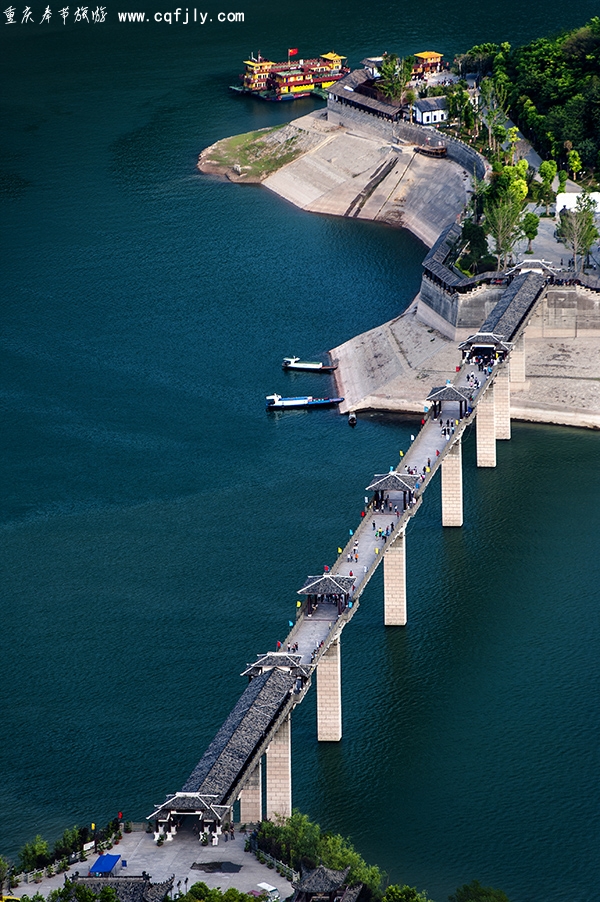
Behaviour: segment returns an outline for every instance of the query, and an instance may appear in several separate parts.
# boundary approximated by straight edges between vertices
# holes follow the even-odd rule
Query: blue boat
[[[312,396],[305,396],[285,398],[277,394],[266,396],[266,410],[293,408],[303,408],[333,406],[342,402],[345,399],[341,397],[335,398],[316,398]]]

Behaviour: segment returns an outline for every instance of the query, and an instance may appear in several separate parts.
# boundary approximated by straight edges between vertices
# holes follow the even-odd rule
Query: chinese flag
[[[298,49],[296,48],[291,48],[293,49],[288,49],[288,56],[297,55],[298,53]]]

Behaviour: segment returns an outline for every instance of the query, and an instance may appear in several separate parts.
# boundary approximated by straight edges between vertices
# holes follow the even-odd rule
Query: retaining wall
[[[392,122],[338,101],[328,100],[327,111],[327,121],[349,128],[355,126],[361,129],[375,132],[391,141],[398,140],[422,146],[430,142],[442,140],[446,143],[448,157],[472,174],[474,170],[477,177],[481,181],[490,167],[485,160],[477,151],[460,141],[434,128],[403,121]]]

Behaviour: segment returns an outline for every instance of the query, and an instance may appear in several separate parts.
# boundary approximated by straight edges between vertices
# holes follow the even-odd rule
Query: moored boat
[[[290,408],[301,408],[333,406],[342,402],[345,398],[316,398],[312,396],[304,396],[285,398],[275,393],[266,397],[266,410]]]
[[[244,61],[245,71],[240,76],[241,86],[229,86],[237,93],[249,94],[266,100],[279,102],[312,95],[326,97],[326,89],[339,80],[350,71],[344,64],[346,57],[333,52],[326,53],[317,58],[292,61],[290,57],[298,54],[298,48],[288,49],[288,62],[274,62],[263,57],[259,53],[257,59],[252,54],[251,59]]]
[[[325,364],[319,361],[303,361],[298,357],[284,357],[282,364],[282,368],[286,370],[305,371],[327,373],[333,373],[337,368],[337,363],[331,364]]]

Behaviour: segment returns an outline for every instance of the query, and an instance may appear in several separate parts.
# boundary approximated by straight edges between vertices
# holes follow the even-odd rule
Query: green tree
[[[390,885],[386,890],[383,898],[383,902],[430,902],[426,892],[425,891],[419,892],[413,887],[406,885],[402,886],[396,885]]]
[[[8,860],[1,856],[0,857],[0,901],[3,897],[4,892],[4,884],[8,875],[10,871],[11,866]]]
[[[51,891],[48,896],[48,902],[97,902],[97,895],[88,887],[70,880],[67,878],[62,888]]]
[[[538,193],[539,201],[545,205],[546,216],[549,216],[549,206],[555,199],[555,195],[551,183],[543,181]]]
[[[498,45],[493,43],[484,43],[473,47],[467,52],[456,57],[455,61],[460,73],[477,72],[480,76],[492,71],[494,60],[500,49]]]
[[[522,227],[523,232],[529,243],[526,253],[531,254],[532,252],[532,241],[537,237],[539,224],[539,218],[534,212],[527,212],[523,218]]]
[[[337,834],[323,834],[319,848],[322,863],[327,867],[339,870],[351,865],[348,880],[351,885],[361,883],[372,892],[378,891],[384,876],[377,866],[368,865],[348,840]]]
[[[413,105],[417,99],[417,95],[414,89],[408,88],[405,93],[404,97],[405,101],[409,108],[409,120],[412,125],[413,119]]]
[[[82,846],[81,835],[80,829],[76,825],[72,828],[67,828],[59,839],[54,843],[53,856],[55,860],[66,857],[72,853],[80,850]]]
[[[557,163],[553,160],[546,160],[541,163],[539,169],[539,173],[543,183],[547,183],[552,184],[557,173]]]
[[[463,109],[463,123],[468,132],[472,133],[476,127],[476,112],[468,97]]]
[[[485,887],[480,884],[478,880],[473,880],[470,884],[466,884],[456,889],[455,893],[449,896],[449,902],[509,902],[509,899],[503,891],[489,887]]]
[[[498,148],[497,138],[494,134],[495,127],[502,127],[506,120],[507,98],[507,91],[505,87],[496,85],[491,78],[486,78],[481,82],[480,89],[481,97],[483,106],[482,111],[482,117],[488,132],[488,143],[492,151],[496,152]],[[506,134],[504,129],[504,136],[501,143],[506,140]]]
[[[522,204],[513,197],[506,196],[487,203],[484,208],[485,218],[485,227],[487,234],[491,235],[495,243],[494,251],[497,261],[498,271],[504,266],[522,232],[521,225],[521,218]]]
[[[26,872],[32,871],[46,866],[50,861],[50,857],[48,849],[48,843],[39,834],[35,838],[32,842],[25,844],[19,853],[19,861],[21,869]]]
[[[493,150],[502,156],[500,153],[503,145],[507,139],[507,129],[501,124],[497,123],[492,127]]]
[[[566,170],[561,170],[558,172],[559,186],[559,193],[564,193],[564,192],[568,178],[568,174]]]
[[[289,818],[280,820],[276,823],[264,821],[260,824],[258,835],[258,844],[259,848],[297,869],[301,866],[314,869],[321,861],[327,868],[342,869],[350,865],[349,880],[351,884],[363,883],[371,895],[378,893],[384,875],[377,866],[369,866],[355,850],[348,840],[336,834],[323,834],[319,825],[311,822],[307,816],[295,810]]]
[[[117,894],[114,888],[107,886],[101,889],[98,895],[98,902],[119,902]]]
[[[570,150],[567,155],[569,168],[573,174],[574,181],[577,179],[577,173],[581,171],[582,167],[581,159],[579,153],[575,150]]]
[[[414,60],[414,57],[408,57],[400,59],[397,55],[393,54],[384,54],[380,68],[380,78],[377,83],[377,87],[389,100],[401,100],[411,77]]]
[[[546,160],[541,163],[539,169],[539,174],[542,179],[542,184],[538,194],[539,201],[544,202],[547,217],[549,214],[549,206],[554,199],[554,194],[552,186],[557,173],[557,163],[553,160]]]
[[[557,230],[558,236],[573,252],[574,266],[575,272],[579,272],[584,260],[592,245],[598,239],[599,234],[594,222],[595,204],[589,194],[582,193],[577,196],[575,209],[560,214],[560,224]]]
[[[525,201],[529,190],[526,179],[520,178],[513,178],[509,186],[509,194],[521,204]]]
[[[509,143],[510,149],[510,158],[511,164],[515,165],[515,159],[516,149],[519,139],[519,131],[517,127],[513,126],[507,130],[507,138]]]

